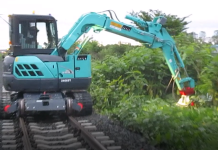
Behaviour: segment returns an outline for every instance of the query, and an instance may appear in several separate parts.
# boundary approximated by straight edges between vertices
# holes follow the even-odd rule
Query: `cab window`
[[[22,49],[51,49],[55,48],[55,31],[54,24],[52,21],[46,20],[37,20],[36,22],[26,21],[20,21],[19,26],[19,42],[21,46]]]

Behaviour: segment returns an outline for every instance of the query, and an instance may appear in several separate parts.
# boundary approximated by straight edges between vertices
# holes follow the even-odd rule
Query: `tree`
[[[212,35],[212,41],[216,46],[218,43],[218,35],[214,35],[213,37]]]
[[[216,30],[215,29],[214,34],[211,39],[212,39],[212,41],[216,46],[218,43],[218,30]]]
[[[132,11],[130,14],[134,16],[136,16],[144,20],[145,21],[152,21],[154,17],[159,16],[163,16],[167,18],[167,22],[166,23],[163,27],[165,27],[171,36],[175,36],[180,34],[178,33],[184,32],[187,28],[186,26],[191,22],[184,21],[190,16],[187,16],[180,18],[176,15],[166,14],[161,11],[157,10],[151,10],[151,8],[148,12],[144,11],[136,12]],[[143,30],[136,22],[134,22],[139,28]]]

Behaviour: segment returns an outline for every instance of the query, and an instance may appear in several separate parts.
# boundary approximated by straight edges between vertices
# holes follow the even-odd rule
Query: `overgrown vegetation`
[[[206,150],[207,148],[211,150],[218,149],[216,145],[218,126],[217,120],[218,114],[216,107],[202,107],[207,101],[199,101],[201,105],[201,108],[196,107],[190,108],[181,108],[173,104],[179,100],[171,98],[171,89],[165,94],[165,90],[171,76],[162,54],[161,50],[154,50],[141,47],[130,50],[120,57],[114,56],[106,56],[104,60],[99,61],[95,60],[93,63],[93,79],[90,91],[94,100],[95,107],[98,111],[122,122],[127,127],[130,129],[141,132],[152,144],[168,150],[173,149],[189,150],[201,149]],[[218,64],[218,60],[210,54],[211,52],[210,45],[194,42],[189,44],[185,43],[177,46],[182,50],[181,55],[187,67],[188,72],[197,82],[197,94],[205,94],[211,90],[216,90],[216,88],[206,85],[216,81],[216,75],[211,73],[208,69],[212,69],[208,65],[217,62]],[[189,42],[186,35],[181,35],[175,39],[185,42]]]
[[[218,111],[217,107],[218,95],[217,89],[218,83],[217,75],[218,71],[218,56],[212,54],[211,45],[195,39],[190,35],[184,32],[184,25],[176,32],[172,31],[180,54],[185,64],[188,75],[196,80],[196,95],[191,98],[195,101],[194,105],[186,108],[181,108],[175,105],[179,97],[177,87],[171,87],[166,93],[167,84],[171,78],[171,74],[163,56],[161,49],[149,49],[142,46],[120,45],[116,44],[107,46],[99,45],[97,41],[89,42],[84,48],[82,52],[92,54],[92,83],[90,89],[94,102],[94,106],[99,112],[107,115],[114,119],[118,120],[125,126],[131,130],[139,132],[150,141],[150,143],[165,150],[214,150],[218,149]],[[208,99],[202,96],[208,93],[214,97],[212,102],[205,101]],[[186,18],[182,18],[180,24]],[[171,97],[175,94],[178,97]]]

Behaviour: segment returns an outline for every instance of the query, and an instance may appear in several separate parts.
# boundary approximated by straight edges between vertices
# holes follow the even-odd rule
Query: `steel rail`
[[[97,139],[82,126],[79,124],[77,120],[70,116],[69,118],[70,122],[73,126],[81,131],[80,135],[89,145],[92,149],[97,150],[107,150]]]
[[[3,77],[3,63],[2,58],[2,54],[0,51],[0,98],[2,98],[2,91],[3,81],[2,77],[3,79],[2,75]]]
[[[32,148],[29,138],[25,123],[24,122],[23,118],[19,118],[20,127],[21,127],[23,134],[22,140],[24,145],[24,150],[32,150]]]

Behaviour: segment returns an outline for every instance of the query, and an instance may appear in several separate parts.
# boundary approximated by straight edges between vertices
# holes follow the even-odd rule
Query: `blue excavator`
[[[83,34],[88,33],[92,28],[94,32],[106,31],[135,40],[150,48],[161,48],[164,57],[172,75],[172,78],[178,87],[181,97],[177,104],[185,106],[190,105],[189,95],[194,94],[195,81],[186,73],[184,64],[177,49],[174,41],[163,26],[167,20],[164,16],[155,17],[152,21],[145,21],[139,18],[129,15],[125,18],[134,21],[144,29],[144,31],[132,25],[120,22],[117,17],[116,21],[109,9],[110,14],[92,12],[82,15],[64,37],[58,42],[57,20],[52,15],[38,15],[34,14],[26,15],[15,14],[9,15],[9,23],[10,27],[9,31],[10,39],[10,54],[4,58],[3,67],[3,80],[4,88],[8,91],[14,91],[8,105],[1,103],[2,113],[13,114],[19,117],[27,115],[37,114],[42,112],[53,113],[58,113],[62,112],[68,115],[81,116],[92,114],[92,101],[91,96],[87,91],[91,83],[91,56],[88,54],[79,54],[82,48],[88,40],[77,46],[73,53],[69,54],[67,52],[77,41]],[[184,69],[185,77],[181,77],[180,68]]]

